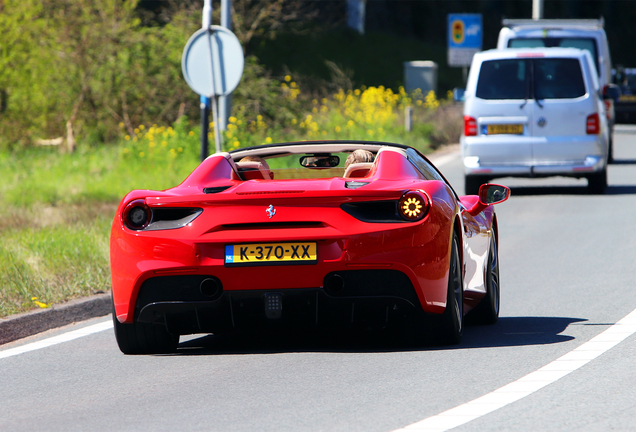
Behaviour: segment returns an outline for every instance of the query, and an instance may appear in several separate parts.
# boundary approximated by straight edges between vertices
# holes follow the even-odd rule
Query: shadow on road
[[[511,197],[526,196],[549,195],[589,195],[588,191],[586,186],[516,186],[510,187],[511,191]],[[606,188],[605,195],[627,195],[636,194],[636,185],[610,185]],[[602,196],[600,195],[590,195],[591,196]]]
[[[636,160],[634,159],[614,159],[612,163],[612,165],[632,165],[636,164]]]
[[[463,342],[459,345],[439,346],[432,343],[419,346],[406,342],[395,333],[381,332],[366,332],[341,334],[283,335],[261,335],[247,334],[225,335],[205,335],[180,343],[178,351],[175,355],[229,355],[252,354],[273,354],[295,352],[326,352],[349,353],[423,351],[439,350],[552,344],[573,340],[573,336],[560,335],[570,324],[587,320],[576,318],[548,317],[501,317],[496,325],[466,325]]]

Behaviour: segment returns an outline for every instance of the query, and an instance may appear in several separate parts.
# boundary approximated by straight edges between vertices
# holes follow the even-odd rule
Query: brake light
[[[586,133],[589,134],[599,134],[600,132],[600,119],[598,113],[593,113],[587,117],[586,124]]]
[[[476,136],[477,134],[477,122],[475,118],[465,115],[464,118],[464,135],[467,136]]]
[[[418,221],[424,218],[430,210],[431,204],[426,195],[415,191],[409,191],[402,196],[398,203],[398,213],[404,220],[409,222]]]
[[[124,208],[122,216],[123,222],[128,229],[139,231],[147,227],[151,221],[152,215],[150,208],[145,203],[145,199],[138,199],[131,202]]]

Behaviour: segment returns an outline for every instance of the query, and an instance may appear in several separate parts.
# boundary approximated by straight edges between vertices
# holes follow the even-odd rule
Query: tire
[[[608,183],[607,180],[607,168],[605,168],[601,171],[588,176],[588,192],[592,194],[604,194]]]
[[[610,164],[614,163],[613,148],[613,133],[611,133],[608,145],[608,156],[607,163]]]
[[[476,195],[479,193],[479,189],[482,184],[486,183],[485,179],[481,178],[480,176],[470,175],[465,175],[464,180],[464,189],[466,195]]]
[[[490,251],[488,257],[486,273],[486,295],[480,302],[475,309],[470,312],[471,318],[476,324],[495,324],[498,320],[500,305],[500,288],[499,265],[497,245],[494,235],[491,238]]]
[[[437,342],[443,345],[452,345],[460,343],[463,335],[464,325],[464,320],[463,313],[464,309],[463,300],[463,285],[462,268],[460,260],[457,235],[453,233],[453,238],[451,248],[451,256],[449,268],[449,274],[446,311],[438,318],[436,333]]]
[[[168,332],[164,326],[146,323],[141,323],[123,324],[118,321],[113,306],[113,319],[115,336],[119,347],[122,353],[127,354],[158,354],[171,353],[176,351],[179,340],[179,335],[174,335]]]

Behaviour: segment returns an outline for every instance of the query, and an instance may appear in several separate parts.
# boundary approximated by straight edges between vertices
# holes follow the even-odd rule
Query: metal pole
[[[208,135],[209,127],[209,113],[210,109],[209,105],[210,99],[205,96],[200,96],[201,128],[201,152],[200,157],[202,162],[208,157],[209,149],[208,151],[209,145]],[[212,15],[212,0],[205,0],[204,2],[202,18],[202,28],[209,29],[211,25]]]
[[[533,5],[532,15],[532,19],[535,20],[543,19],[543,5],[544,1],[542,0],[533,0],[532,6]]]
[[[219,96],[219,130],[224,132],[227,128],[227,124],[231,113],[232,97],[230,93],[228,96]],[[231,0],[221,0],[221,26],[230,30],[232,29],[231,12]]]
[[[202,162],[208,157],[208,150],[209,142],[208,138],[209,124],[208,117],[209,119],[209,98],[202,95],[200,99],[201,101],[200,107],[201,109],[201,153],[200,157]]]
[[[204,0],[202,23],[202,28],[206,30],[211,63],[210,68],[212,94],[211,97],[214,127],[215,143],[216,152],[221,152],[221,139],[219,131],[218,112],[218,99],[215,88],[214,69],[214,60],[213,45],[211,39],[214,35],[211,30],[212,18],[212,0]],[[203,154],[203,147],[202,149],[202,156]]]

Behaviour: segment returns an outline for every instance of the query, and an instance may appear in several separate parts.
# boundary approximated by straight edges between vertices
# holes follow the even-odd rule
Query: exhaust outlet
[[[343,277],[338,274],[334,274],[327,280],[326,284],[326,288],[330,291],[336,293],[342,292],[344,290],[345,286],[345,282]]]
[[[215,278],[205,278],[200,284],[200,290],[201,294],[207,297],[215,297],[220,293],[221,289],[220,281]]]

